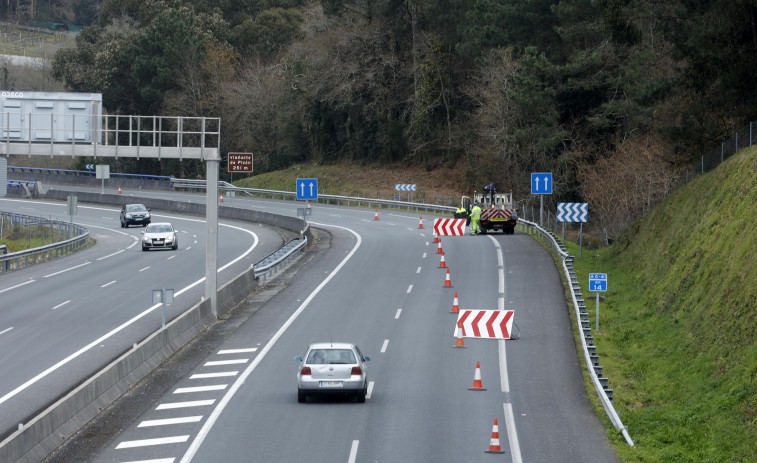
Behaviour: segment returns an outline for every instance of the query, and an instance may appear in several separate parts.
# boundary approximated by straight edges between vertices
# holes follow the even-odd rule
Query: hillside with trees
[[[249,1],[209,0],[39,0],[37,11],[60,11],[67,19],[96,6],[98,18],[77,36],[75,48],[58,52],[52,74],[72,92],[102,92],[107,112],[117,114],[209,116],[222,118],[222,152],[253,150],[256,155],[256,173],[277,170],[297,163],[379,165],[417,165],[429,170],[446,169],[472,189],[494,181],[500,188],[513,189],[517,199],[529,195],[529,172],[553,171],[556,180],[550,201],[585,201],[597,205],[608,197],[624,206],[621,213],[603,215],[601,224],[614,236],[677,185],[682,169],[726,135],[757,116],[754,86],[757,62],[757,7],[752,0],[527,0],[319,0],[271,0]],[[188,177],[203,176],[201,163],[143,160],[122,169]]]

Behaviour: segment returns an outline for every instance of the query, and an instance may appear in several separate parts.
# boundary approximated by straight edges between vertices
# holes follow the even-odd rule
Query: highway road
[[[97,245],[50,262],[0,275],[0,374],[0,434],[6,435],[54,400],[160,327],[162,315],[160,306],[152,303],[152,289],[175,289],[175,303],[167,307],[167,320],[171,319],[196,303],[204,295],[205,221],[195,217],[181,217],[154,211],[153,221],[171,221],[179,231],[179,250],[141,252],[140,240],[142,227],[119,228],[119,208],[80,204],[74,221],[88,228]],[[252,224],[224,222],[219,231],[219,240],[225,244],[219,251],[219,286],[283,244],[282,237],[275,231]],[[27,215],[67,220],[65,203],[0,198],[0,209]]]
[[[418,215],[381,211],[376,221],[372,210],[314,204],[311,223],[322,240],[311,258],[278,278],[286,282],[247,319],[226,336],[162,394],[139,405],[139,416],[119,423],[118,431],[80,460],[99,462],[267,462],[271,461],[376,462],[412,461],[617,462],[602,425],[590,406],[583,385],[563,289],[553,259],[539,244],[524,234],[451,237],[441,239],[452,288],[443,287],[445,275],[427,217],[424,230],[418,228]],[[369,395],[364,405],[341,399],[314,399],[297,404],[294,355],[302,355],[309,343],[329,340],[356,342],[369,357]],[[517,340],[465,339],[466,348],[455,348],[455,315],[450,313],[455,291],[462,309],[514,309]],[[294,215],[293,202],[234,199],[233,205]],[[491,445],[494,418],[498,420],[502,454],[484,453]],[[476,362],[480,362],[484,391],[472,391]],[[179,193],[155,193],[165,197],[187,198]],[[64,450],[51,461],[69,461]],[[83,431],[81,440],[96,430]]]

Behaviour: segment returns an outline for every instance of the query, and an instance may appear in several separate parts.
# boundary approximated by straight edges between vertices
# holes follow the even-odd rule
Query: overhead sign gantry
[[[196,159],[206,162],[207,189],[206,194],[206,243],[205,298],[210,299],[212,313],[217,316],[218,185],[220,156],[221,118],[169,116],[102,115],[102,95],[94,93],[38,92],[20,92],[0,91],[0,157],[9,155],[91,157],[174,159]]]

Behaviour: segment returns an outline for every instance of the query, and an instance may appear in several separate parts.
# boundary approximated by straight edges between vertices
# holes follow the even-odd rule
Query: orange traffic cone
[[[424,227],[423,228],[422,216],[419,216],[419,229],[423,229]]]
[[[443,254],[442,248],[441,245],[441,241],[438,241],[437,255],[438,254]]]
[[[459,313],[458,296],[457,291],[455,291],[453,302],[453,306],[451,312],[452,313]]]
[[[473,385],[469,390],[481,391],[485,391],[487,389],[482,386],[482,385],[480,369],[480,362],[477,361],[474,376],[474,380]]]
[[[445,280],[443,287],[452,287],[450,277],[449,268],[447,268]]]
[[[501,454],[505,453],[500,447],[498,427],[498,421],[495,417],[494,421],[490,443],[489,449],[484,452],[487,453],[496,453]]]
[[[119,184],[118,193],[118,194],[122,194],[121,186]]]
[[[444,255],[442,255],[441,258],[439,268],[446,268],[446,265]]]
[[[457,333],[456,342],[454,346],[455,348],[465,347],[464,342],[463,336],[464,334],[463,326],[462,322],[458,322],[457,327]]]
[[[379,219],[377,209],[375,211],[375,216],[374,221],[378,221]]]
[[[220,203],[223,203],[223,194],[221,194],[220,197]]]

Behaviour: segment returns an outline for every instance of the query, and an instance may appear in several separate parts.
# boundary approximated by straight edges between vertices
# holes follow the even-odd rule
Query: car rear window
[[[308,356],[307,363],[312,364],[352,364],[357,363],[353,351],[350,349],[313,349]]]

